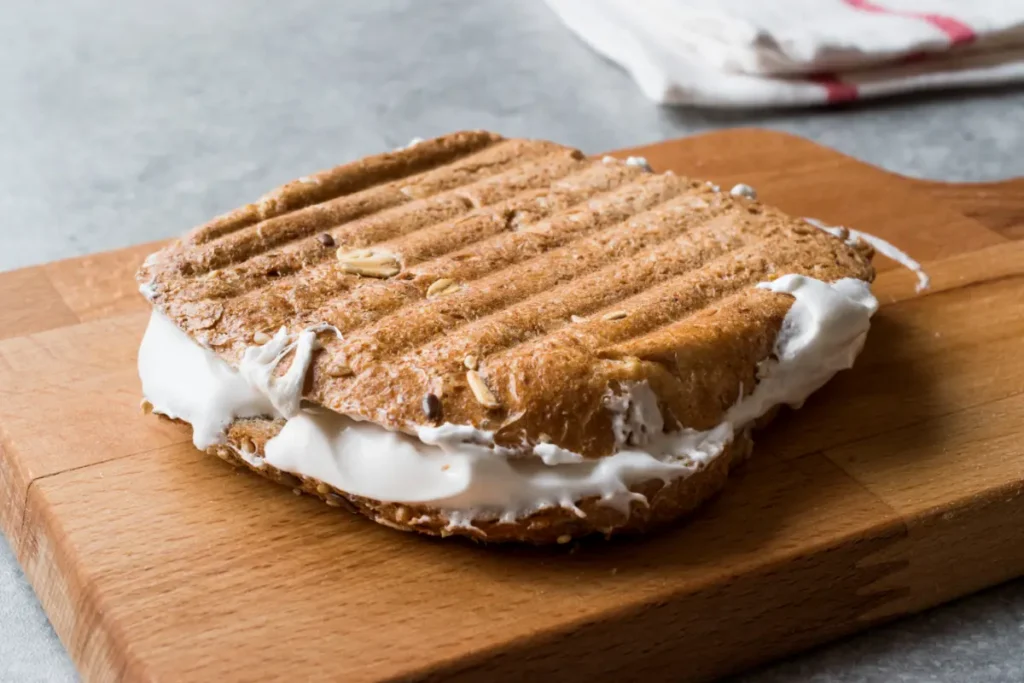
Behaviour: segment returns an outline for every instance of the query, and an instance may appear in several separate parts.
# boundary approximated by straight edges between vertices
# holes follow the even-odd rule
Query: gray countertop
[[[413,0],[386,2],[311,0],[152,0],[145,2],[102,0],[5,0],[0,15],[0,270],[167,237],[306,172],[436,134],[462,128],[490,128],[507,134],[551,138],[594,152],[729,126],[755,125],[791,131],[902,174],[949,180],[982,180],[1024,175],[1024,91],[992,91],[898,100],[837,110],[742,114],[665,110],[644,100],[627,76],[576,42],[539,0]],[[750,683],[904,681],[1024,681],[1024,580],[1016,582],[741,677]],[[0,541],[0,681],[74,681],[75,672],[4,541]]]

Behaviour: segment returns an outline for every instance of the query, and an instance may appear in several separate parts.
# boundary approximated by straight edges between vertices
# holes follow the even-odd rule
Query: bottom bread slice
[[[576,508],[552,506],[511,521],[481,518],[474,520],[473,525],[452,525],[445,510],[424,505],[382,501],[351,494],[313,477],[301,476],[278,469],[263,460],[265,444],[278,433],[284,422],[265,419],[237,420],[227,431],[227,443],[210,447],[207,451],[236,466],[249,469],[262,476],[301,493],[319,498],[328,505],[361,514],[378,523],[399,530],[444,537],[456,535],[487,542],[521,542],[537,544],[565,543],[592,534],[614,535],[642,533],[683,518],[721,490],[725,485],[731,470],[749,456],[752,450],[751,429],[741,430],[716,458],[690,476],[677,478],[666,483],[659,479],[646,480],[629,488],[640,496],[630,504],[628,513],[603,503],[599,497],[589,497],[576,502]],[[767,423],[775,415],[773,411],[757,422],[758,427]]]

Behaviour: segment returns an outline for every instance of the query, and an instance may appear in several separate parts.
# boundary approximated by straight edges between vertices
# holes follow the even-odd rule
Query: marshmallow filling
[[[380,501],[424,505],[443,511],[452,525],[468,525],[478,517],[511,521],[554,505],[577,510],[575,503],[591,496],[626,512],[633,500],[644,498],[629,487],[651,480],[667,482],[694,474],[720,455],[736,435],[776,405],[798,406],[837,372],[851,366],[862,347],[877,303],[865,281],[848,278],[831,283],[792,273],[757,287],[794,296],[775,343],[773,355],[759,364],[759,382],[754,391],[731,407],[720,424],[706,432],[688,429],[665,433],[655,394],[645,382],[627,384],[607,397],[618,449],[611,455],[591,460],[551,444],[536,444],[533,458],[511,458],[493,443],[493,434],[467,425],[444,424],[436,427],[417,427],[415,437],[320,408],[302,405],[300,391],[321,331],[338,332],[325,324],[289,334],[284,328],[266,343],[247,348],[237,369],[198,344],[160,312],[153,312],[138,355],[143,394],[156,412],[191,424],[194,444],[199,450],[226,443],[226,430],[236,419],[258,417],[284,418],[284,428],[266,444],[263,456],[238,451],[255,468],[271,465],[286,472],[316,478],[344,492]],[[273,373],[278,362],[293,353],[289,371],[280,377]]]

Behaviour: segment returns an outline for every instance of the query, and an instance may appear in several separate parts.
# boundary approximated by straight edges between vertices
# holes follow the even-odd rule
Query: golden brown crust
[[[341,491],[313,477],[299,477],[264,463],[257,467],[252,455],[262,457],[266,442],[279,432],[282,421],[252,419],[235,421],[228,433],[228,445],[213,446],[206,451],[238,467],[245,467],[270,480],[299,492],[317,497],[329,505],[360,514],[391,528],[436,536],[465,536],[478,541],[544,544],[564,543],[593,534],[610,536],[646,532],[686,516],[724,487],[730,470],[749,456],[752,446],[749,432],[740,433],[709,465],[688,477],[676,479],[665,485],[659,478],[631,487],[632,491],[643,494],[648,502],[633,501],[628,517],[616,508],[605,505],[595,496],[576,503],[583,516],[570,509],[559,507],[549,508],[511,522],[488,519],[476,520],[472,526],[450,526],[444,511],[421,505],[382,502]],[[247,460],[239,454],[243,449],[251,455]]]
[[[793,272],[831,281],[844,277],[873,279],[869,253],[762,204],[715,191],[701,183],[677,176],[647,174],[637,167],[583,158],[581,152],[548,142],[516,140],[481,132],[455,134],[349,164],[285,186],[257,203],[211,222],[147,260],[138,277],[154,291],[153,304],[193,337],[233,363],[258,334],[328,322],[342,331],[342,339],[324,334],[303,397],[329,409],[404,431],[440,420],[494,431],[499,444],[528,449],[543,438],[586,457],[606,456],[614,446],[606,394],[625,381],[647,381],[655,391],[668,428],[708,428],[720,422],[725,410],[756,385],[756,364],[768,356],[792,298],[753,288],[753,284]],[[388,267],[359,270],[357,251],[367,248]],[[439,398],[441,410],[425,415],[421,400],[430,392]],[[465,366],[471,355],[475,377]]]

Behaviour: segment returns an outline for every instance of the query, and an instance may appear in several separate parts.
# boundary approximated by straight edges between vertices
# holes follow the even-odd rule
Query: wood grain
[[[75,314],[79,321],[96,320],[127,312],[148,310],[148,303],[139,295],[134,275],[141,261],[148,255],[163,246],[166,242],[151,242],[115,251],[96,254],[44,265],[42,269],[60,293],[65,303]]]
[[[44,330],[76,323],[79,319],[62,298],[54,285],[45,272],[37,267],[8,272],[0,273],[0,289],[4,294],[3,302],[0,306],[0,339],[12,336],[25,335]]]
[[[135,354],[148,311],[130,276],[152,244],[0,275],[0,292],[22,302],[2,313],[0,356],[0,521],[60,636],[86,680],[429,680],[618,679],[705,680],[801,649],[1024,573],[1024,545],[1014,541],[1024,521],[1024,253],[1020,183],[964,188],[899,178],[798,138],[740,129],[623,152],[645,155],[657,169],[755,185],[764,199],[792,211],[880,234],[927,263],[934,289],[916,297],[913,276],[884,262],[875,289],[883,305],[856,369],[839,376],[799,412],[785,414],[759,438],[755,456],[725,491],[687,525],[644,539],[552,549],[492,548],[406,536],[304,499],[192,450],[187,429],[139,414]]]

